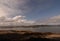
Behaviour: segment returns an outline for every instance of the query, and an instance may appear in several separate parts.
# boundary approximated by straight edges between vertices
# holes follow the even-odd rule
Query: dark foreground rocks
[[[0,41],[60,41],[60,38],[58,37],[50,38],[46,38],[47,35],[51,35],[53,33],[43,33],[33,32],[27,31],[29,32],[25,31],[0,31]]]

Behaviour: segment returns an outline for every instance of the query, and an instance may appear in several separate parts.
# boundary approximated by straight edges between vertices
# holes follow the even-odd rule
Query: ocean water
[[[39,32],[51,32],[56,33],[60,33],[60,27],[34,27],[36,28],[30,27],[19,27],[11,28],[7,27],[7,28],[0,27],[0,30],[17,30],[24,31],[28,31]]]

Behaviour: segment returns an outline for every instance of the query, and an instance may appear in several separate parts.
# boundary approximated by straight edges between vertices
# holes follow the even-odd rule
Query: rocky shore
[[[60,33],[56,34],[58,33],[45,32],[46,33],[37,32],[25,31],[21,31],[9,30],[0,30],[0,41],[60,41]]]

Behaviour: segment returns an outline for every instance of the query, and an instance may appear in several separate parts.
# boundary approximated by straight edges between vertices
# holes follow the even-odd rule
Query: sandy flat
[[[51,35],[47,35],[46,38],[60,38],[60,34],[53,34]]]

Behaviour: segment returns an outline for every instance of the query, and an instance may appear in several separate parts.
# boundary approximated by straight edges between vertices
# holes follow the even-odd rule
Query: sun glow
[[[1,8],[0,9],[0,18],[2,16],[6,16],[6,12]]]

